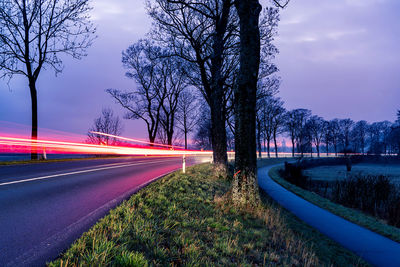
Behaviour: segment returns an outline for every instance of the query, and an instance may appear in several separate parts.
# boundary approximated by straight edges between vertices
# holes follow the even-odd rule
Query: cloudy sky
[[[280,53],[276,60],[283,82],[279,92],[287,108],[307,108],[326,119],[341,118],[364,119],[368,121],[394,120],[396,111],[400,106],[400,24],[398,14],[400,14],[400,0],[341,0],[331,1],[309,0],[292,0],[288,7],[281,12],[281,22],[279,28],[279,36],[276,40]],[[125,70],[121,67],[121,52],[134,42],[143,37],[150,28],[151,22],[146,15],[143,0],[93,0],[92,18],[98,29],[96,42],[88,51],[89,56],[79,61],[68,58],[64,59],[65,69],[57,78],[51,70],[44,71],[38,81],[39,111],[39,127],[84,135],[101,111],[102,107],[112,107],[118,115],[123,115],[122,111],[105,92],[108,87],[128,90],[134,87],[132,80],[124,77]],[[0,127],[5,121],[18,124],[30,126],[30,98],[27,83],[24,79],[15,77],[8,86],[4,81],[0,81]],[[139,138],[147,138],[144,124],[138,121],[124,121],[124,135]]]

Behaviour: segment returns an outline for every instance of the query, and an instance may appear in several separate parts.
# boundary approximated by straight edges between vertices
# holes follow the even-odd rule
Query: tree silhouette
[[[118,116],[114,116],[113,111],[109,108],[103,108],[102,111],[101,116],[94,120],[94,125],[89,129],[87,142],[95,144],[109,145],[113,145],[117,143],[117,139],[113,137],[97,134],[92,132],[97,132],[104,133],[117,136],[121,134],[123,128],[120,120]]]
[[[2,73],[1,77],[7,77],[10,79],[17,74],[27,77],[30,91],[32,107],[32,140],[36,140],[38,135],[38,121],[37,110],[38,106],[36,82],[42,70],[48,67],[52,68],[56,74],[61,72],[63,68],[62,61],[58,54],[66,54],[78,59],[86,55],[86,49],[92,44],[95,29],[89,19],[88,13],[91,9],[88,4],[89,0],[71,0],[67,1],[47,0],[9,0],[0,2],[0,69]],[[31,159],[37,159],[37,150],[33,148],[31,154]]]

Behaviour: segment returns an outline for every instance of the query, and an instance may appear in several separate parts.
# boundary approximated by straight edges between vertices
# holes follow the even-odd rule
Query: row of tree
[[[278,8],[267,7],[261,15],[262,7],[257,0],[196,0],[192,1],[176,0],[150,0],[146,2],[148,13],[153,20],[153,27],[146,40],[142,40],[128,48],[123,54],[123,64],[128,69],[127,76],[134,79],[138,85],[135,91],[128,92],[112,89],[106,90],[119,104],[127,110],[126,118],[141,119],[146,123],[150,141],[154,142],[161,125],[163,139],[172,144],[175,122],[175,116],[181,93],[188,87],[194,88],[201,94],[209,112],[210,122],[210,133],[215,169],[223,173],[227,172],[227,123],[235,139],[236,163],[237,172],[234,196],[246,201],[256,196],[256,104],[258,94],[269,94],[271,75],[278,70],[270,61],[278,51],[272,43],[279,19]],[[273,2],[279,7],[283,7],[279,0]]]
[[[261,99],[257,116],[257,134],[258,148],[259,154],[264,149],[270,158],[270,144],[273,140],[276,157],[278,154],[278,147],[277,143],[278,135],[281,139],[286,136],[290,138],[293,157],[297,151],[302,156],[306,153],[321,155],[322,149],[326,154],[333,153],[337,156],[339,152],[345,154],[351,153],[370,154],[400,154],[400,111],[398,111],[397,120],[393,123],[388,121],[376,122],[370,124],[364,120],[356,122],[350,119],[341,119],[325,120],[321,117],[317,115],[313,115],[311,111],[307,109],[296,109],[288,111],[283,107],[283,101],[276,97],[272,96]]]

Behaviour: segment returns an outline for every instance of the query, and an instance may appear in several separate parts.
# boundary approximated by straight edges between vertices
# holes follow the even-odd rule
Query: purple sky
[[[281,12],[281,21],[276,44],[281,51],[276,60],[283,81],[280,94],[287,108],[307,108],[326,119],[350,117],[355,120],[365,119],[369,121],[394,120],[396,111],[400,106],[400,54],[399,50],[400,38],[400,0],[341,0],[331,1],[309,0],[292,0],[288,7]],[[84,135],[92,124],[95,117],[99,116],[102,107],[112,107],[118,115],[123,115],[122,111],[104,91],[108,88],[129,89],[133,87],[133,81],[124,77],[125,70],[121,67],[121,52],[134,42],[143,37],[149,29],[151,22],[145,13],[143,0],[94,0],[92,16],[98,30],[98,38],[88,52],[89,56],[80,61],[65,57],[65,69],[57,78],[50,69],[42,73],[38,85],[39,107],[39,127]],[[26,125],[30,125],[30,99],[26,79],[15,76],[11,83],[9,89],[4,81],[0,81],[0,120]],[[138,138],[147,138],[144,124],[139,121],[124,120],[124,130],[123,135]]]

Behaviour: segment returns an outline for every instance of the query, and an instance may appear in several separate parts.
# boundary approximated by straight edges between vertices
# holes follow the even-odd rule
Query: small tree
[[[86,50],[92,43],[93,38],[91,37],[95,30],[92,23],[90,22],[88,13],[91,9],[89,6],[89,0],[71,0],[67,1],[47,0],[9,0],[5,1],[0,1],[0,71],[2,71],[1,77],[7,77],[11,79],[15,74],[23,75],[27,78],[31,97],[32,109],[32,140],[36,140],[38,135],[38,117],[37,113],[38,105],[36,83],[42,70],[47,67],[53,68],[56,74],[61,72],[63,68],[62,61],[58,54],[66,54],[78,59],[86,55]],[[35,148],[31,153],[31,159],[37,159],[37,153]]]
[[[317,152],[317,156],[320,157],[320,145],[323,139],[325,131],[325,127],[326,125],[324,119],[316,115],[313,115],[308,121],[308,128],[311,133],[312,141],[313,143],[314,141]],[[311,151],[312,149],[312,143],[311,145]]]
[[[365,154],[366,139],[367,135],[368,127],[369,127],[367,122],[364,120],[360,120],[362,121],[358,121],[354,126],[352,132],[353,139],[355,147],[355,151],[359,150],[362,154]]]
[[[332,144],[334,148],[335,156],[339,155],[338,154],[338,144],[341,132],[339,123],[339,119],[334,119],[330,121],[328,126],[329,128],[329,135],[331,139]]]
[[[114,116],[113,111],[109,108],[103,108],[101,116],[94,120],[94,125],[89,129],[87,142],[89,143],[107,145],[116,145],[117,139],[113,137],[97,134],[93,132],[98,132],[117,136],[122,133],[123,127],[120,120],[118,116]]]
[[[180,98],[178,104],[177,125],[184,135],[185,143],[185,149],[189,148],[188,147],[188,134],[192,132],[197,123],[198,111],[198,105],[196,97],[191,91],[187,90],[180,95]]]

